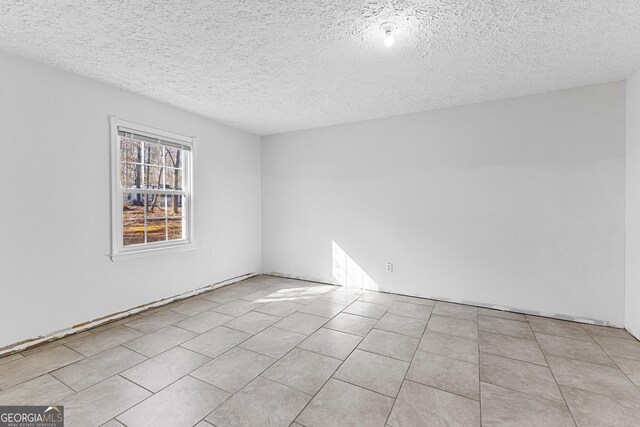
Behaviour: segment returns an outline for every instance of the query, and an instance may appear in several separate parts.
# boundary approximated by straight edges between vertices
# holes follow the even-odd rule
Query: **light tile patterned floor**
[[[0,404],[64,404],[68,426],[260,426],[474,426],[557,426],[640,425],[640,343],[623,330],[581,324],[436,301],[265,276],[260,276],[128,318],[18,354],[0,358]]]

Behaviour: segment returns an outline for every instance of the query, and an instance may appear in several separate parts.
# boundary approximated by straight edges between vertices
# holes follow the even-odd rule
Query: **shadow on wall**
[[[379,287],[376,283],[335,241],[332,241],[332,274],[335,281],[339,284],[346,287],[373,290],[379,290]]]

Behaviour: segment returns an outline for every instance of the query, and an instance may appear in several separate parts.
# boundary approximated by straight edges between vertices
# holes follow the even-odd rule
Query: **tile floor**
[[[64,404],[68,426],[290,426],[489,426],[640,425],[640,343],[623,330],[588,325],[403,296],[351,289],[265,276],[260,276],[68,337],[28,351],[0,359],[0,404]]]

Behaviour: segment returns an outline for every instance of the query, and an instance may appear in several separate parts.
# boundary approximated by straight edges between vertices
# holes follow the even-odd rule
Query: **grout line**
[[[396,405],[397,400],[404,385],[405,381],[407,381],[407,375],[412,365],[419,347],[421,341],[424,336],[427,327],[432,318],[434,306],[431,311],[429,318],[425,327],[425,332],[423,332],[422,336],[418,341],[418,343],[410,361],[407,370],[406,370],[397,395],[394,401],[385,421],[385,425],[389,423],[389,419]]]
[[[640,391],[640,385],[636,384],[626,373],[613,358],[619,356],[611,356],[600,344],[593,336],[593,334],[584,328],[586,331],[593,339],[596,344],[607,356],[615,366],[626,378],[632,384]],[[587,363],[591,363],[600,366],[604,366],[609,367],[611,366],[590,362],[584,362]],[[624,341],[632,341],[627,339],[617,338]],[[624,358],[622,359],[635,361],[636,360]],[[560,355],[555,357],[561,357]],[[608,336],[604,338],[609,338]],[[593,393],[600,394],[595,392]],[[566,358],[572,360],[572,359]],[[575,388],[577,387],[572,387]]]
[[[534,333],[534,336],[536,336],[536,342],[540,351],[541,352],[551,374],[558,389],[559,390],[564,402],[567,409],[572,418],[574,425],[578,425],[575,419],[574,415],[569,406],[564,395],[556,377],[548,362],[547,357],[542,349],[539,342],[538,341],[537,337]]]
[[[402,382],[408,382],[413,383],[418,385],[430,388],[441,391],[442,392],[460,397],[468,400],[474,402],[480,403],[480,396],[477,400],[453,391],[441,388],[437,386],[429,384],[425,384],[415,380],[410,379],[406,379]]]
[[[302,409],[294,418],[293,422],[297,422],[297,419],[304,411],[308,406],[315,398],[317,395],[326,385],[331,379],[337,380],[339,379],[334,378],[335,373],[342,367],[344,363],[358,347],[371,332],[370,330],[364,337],[360,337],[360,341],[349,354],[345,358],[342,362],[336,369],[332,375],[320,386],[318,390]],[[344,311],[342,311],[334,316],[329,321],[336,317],[338,315]],[[390,410],[389,414],[392,412]],[[394,403],[395,405],[395,398]]]
[[[117,326],[124,326],[125,328],[135,330],[144,334],[103,350],[88,357],[67,346],[66,343],[59,345],[65,347],[70,350],[79,355],[81,359],[59,367],[56,370],[69,366],[95,356],[106,351],[119,347],[125,348],[144,357],[145,359],[136,364],[129,367],[121,371],[114,375],[107,378],[80,391],[76,391],[61,380],[54,376],[51,371],[45,373],[13,386],[7,390],[21,385],[27,382],[45,375],[51,375],[61,383],[69,388],[74,393],[60,400],[67,399],[101,383],[117,376],[141,388],[149,391],[151,395],[120,413],[110,419],[114,419],[164,390],[168,387],[183,379],[188,376],[222,391],[230,396],[205,416],[201,421],[234,396],[242,391],[245,387],[253,382],[256,378],[260,377],[264,379],[284,386],[301,393],[303,392],[292,387],[262,376],[266,371],[283,359],[289,354],[296,349],[305,351],[331,358],[340,362],[336,369],[322,385],[314,395],[305,394],[311,397],[302,410],[294,417],[294,421],[304,411],[317,395],[326,385],[332,379],[375,393],[385,397],[393,399],[393,404],[387,416],[387,423],[396,403],[400,391],[405,382],[411,382],[433,388],[441,391],[459,396],[474,401],[475,400],[463,395],[426,384],[407,379],[406,377],[418,351],[422,351],[440,356],[449,358],[467,363],[473,363],[441,354],[435,353],[429,351],[419,350],[420,343],[428,332],[464,339],[473,339],[471,338],[461,337],[444,332],[434,331],[427,330],[428,325],[433,318],[431,315],[426,320],[426,326],[422,333],[421,337],[406,335],[401,332],[389,331],[383,329],[379,329],[375,327],[386,314],[390,313],[391,306],[384,304],[359,300],[364,294],[360,294],[357,298],[347,305],[330,300],[323,300],[322,297],[335,290],[310,296],[311,301],[302,305],[305,307],[319,301],[336,305],[345,306],[342,310],[329,318],[315,314],[307,313],[297,310],[283,317],[277,316],[278,320],[255,334],[248,333],[244,331],[240,331],[249,335],[247,338],[215,357],[210,356],[182,346],[185,343],[222,326],[235,330],[234,328],[227,326],[223,323],[201,333],[194,332],[176,325],[175,323],[185,320],[209,311],[218,313],[215,309],[216,307],[191,315],[186,315],[182,313],[177,313],[185,316],[185,318],[147,333],[128,326],[122,323],[95,333],[88,329],[86,331],[99,337],[100,332],[105,332]],[[393,357],[376,353],[358,348],[362,343],[374,330],[383,331],[388,333],[392,333],[409,338],[417,339],[418,343],[410,361],[397,394],[395,398],[386,395],[366,387],[360,386],[341,379],[336,378],[335,375],[343,365],[346,360],[357,350],[383,357],[389,358],[407,363],[406,360],[397,359]],[[216,386],[191,375],[194,372],[204,366],[236,348],[237,348],[274,359],[274,361],[246,384],[235,393],[231,393]],[[135,367],[171,350],[178,347],[206,357],[210,360],[200,366],[160,389],[156,392],[152,392],[141,385],[120,375],[124,372]],[[359,338],[359,342],[343,360],[337,359],[315,351],[297,347],[318,331],[322,328],[346,334]],[[239,346],[243,343],[271,327],[279,329],[287,332],[302,335],[306,337],[298,343],[281,357],[276,358]],[[158,332],[168,326],[172,326],[189,332],[195,335],[191,338],[169,348],[151,357],[145,355],[127,347],[126,344],[130,342]],[[374,327],[369,330],[364,336],[361,336],[347,332],[334,329],[325,326],[342,313],[359,317],[375,321]],[[314,316],[325,320],[324,324],[320,326],[308,334],[301,334],[277,327],[275,324],[297,313]],[[362,302],[370,304],[374,304],[381,307],[385,307],[386,309],[382,317],[376,319],[358,314],[343,312],[347,308],[355,302]],[[562,392],[556,378],[548,364],[547,356],[542,350],[542,353],[547,366],[540,365],[525,361],[510,358],[503,355],[492,355],[520,362],[529,364],[533,366],[541,366],[545,367],[551,371],[555,384],[561,392],[561,396],[573,419],[573,414],[570,409]],[[476,325],[478,328],[478,334],[476,340],[478,348],[478,361],[479,383],[480,418],[482,421],[482,408],[481,404],[482,398],[481,394],[482,390],[480,376],[480,359],[481,355],[486,353],[480,351],[480,342],[479,315],[486,315],[476,312]],[[577,322],[573,322],[565,319],[564,321],[582,326],[582,330],[585,330],[596,344],[609,358],[617,369],[621,371],[626,378],[640,390],[640,386],[636,385],[613,360],[592,335],[584,326]],[[524,338],[503,334],[499,332],[485,331],[481,331],[485,333],[490,333],[530,342],[533,340],[528,340]],[[508,387],[498,386],[507,389],[555,402],[560,402],[557,400],[553,400],[517,390],[512,389]],[[410,304],[428,309],[432,312],[436,307],[404,301],[404,303]],[[232,316],[233,318],[224,323],[230,322],[244,315],[258,310],[263,306],[261,305],[239,316]],[[582,342],[590,342],[574,338],[548,334],[564,340],[576,340]],[[240,296],[224,303],[220,303],[217,301],[211,301],[220,304],[225,304],[234,301],[241,300],[251,302],[251,300],[245,300]],[[439,315],[452,319],[474,321],[470,319],[461,319],[455,316],[443,315]],[[157,311],[160,313],[166,310],[170,310],[174,313],[170,308],[172,303],[167,303],[164,309]],[[406,316],[396,313],[391,313],[408,319],[412,319],[420,321],[424,320]],[[517,321],[512,319],[505,319],[500,317],[487,315],[488,316],[507,321]],[[198,296],[206,294],[202,293],[181,301],[182,303]],[[537,336],[534,332],[535,341],[539,349],[541,350]],[[620,338],[604,336],[604,338],[613,338],[625,341],[633,341],[631,340],[625,340]],[[16,362],[30,356],[24,356],[15,360]],[[287,289],[274,288],[274,292]],[[527,318],[526,322],[530,329],[532,329]],[[298,302],[286,300],[294,304],[300,304]],[[367,291],[370,292],[376,292],[387,293],[381,291]],[[595,365],[611,367],[607,365],[601,365],[597,363]],[[640,362],[633,359],[623,358],[637,362]],[[291,280],[302,281],[302,279],[293,279]],[[291,299],[297,296],[292,294]],[[107,324],[96,326],[98,328]],[[592,392],[592,393],[600,395],[600,393]],[[114,320],[113,323],[115,323],[119,320]],[[300,293],[305,293],[303,289]],[[518,321],[520,324],[525,322]],[[390,294],[394,296],[399,294]],[[151,310],[159,308],[160,307],[156,307]],[[68,343],[74,342],[74,339]],[[578,360],[569,358],[569,360]],[[290,278],[282,278],[287,280]],[[305,287],[310,289],[310,286]],[[340,290],[340,287],[335,288]],[[394,302],[397,302],[397,297]],[[155,315],[155,312],[150,315]],[[142,319],[147,318],[142,316]],[[592,362],[584,362],[587,363],[594,363]],[[456,303],[446,302],[452,304]],[[545,332],[538,332],[543,334]],[[263,284],[268,287],[269,285]],[[58,347],[56,346],[51,349]],[[36,355],[37,353],[32,354]]]

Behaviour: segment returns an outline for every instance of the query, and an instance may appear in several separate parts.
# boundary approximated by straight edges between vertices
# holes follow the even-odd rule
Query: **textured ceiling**
[[[0,49],[23,55],[157,99],[260,135],[406,113],[622,79],[640,67],[640,0],[372,0],[366,1],[312,0],[158,0],[152,1],[0,0]],[[385,48],[379,25],[389,19],[399,24],[394,47]]]

